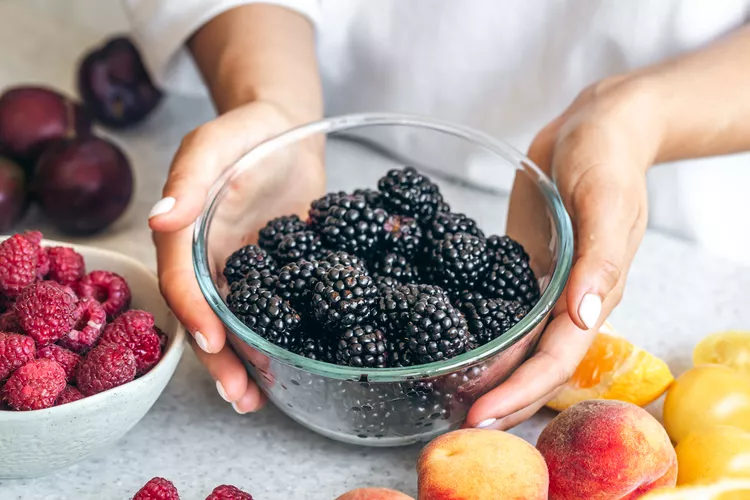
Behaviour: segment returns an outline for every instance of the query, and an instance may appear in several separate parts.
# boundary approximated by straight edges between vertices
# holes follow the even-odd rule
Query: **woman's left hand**
[[[528,418],[542,408],[569,379],[586,352],[600,326],[621,299],[630,265],[641,241],[647,224],[646,170],[653,163],[659,144],[660,129],[648,87],[636,80],[619,78],[601,82],[585,90],[564,113],[549,124],[537,135],[527,155],[554,180],[573,222],[575,238],[575,260],[565,291],[551,313],[551,318],[532,356],[515,371],[505,382],[476,401],[467,416],[466,427],[510,428]],[[534,233],[547,226],[546,213],[530,190],[537,189],[517,179],[512,193],[508,222],[508,234],[524,243],[534,239]],[[534,266],[534,251],[528,248],[530,255]]]

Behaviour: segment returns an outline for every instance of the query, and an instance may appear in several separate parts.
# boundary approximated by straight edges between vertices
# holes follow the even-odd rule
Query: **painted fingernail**
[[[231,405],[235,412],[241,415],[243,415],[247,413],[247,412],[242,411],[238,408],[237,403],[233,402],[232,401]]]
[[[579,308],[579,317],[588,329],[593,328],[598,320],[602,310],[602,301],[599,296],[592,294],[586,294],[582,299]]]
[[[197,330],[194,334],[194,338],[196,342],[200,349],[207,353],[210,353],[209,348],[209,344],[206,338],[203,334],[198,331]]]
[[[497,420],[498,419],[492,418],[481,421],[475,427],[478,429],[486,428],[494,424]]]
[[[217,380],[216,383],[216,389],[219,394],[221,397],[223,399],[227,402],[231,402],[223,386],[219,380]]]
[[[155,203],[151,210],[149,214],[149,219],[159,215],[165,214],[172,210],[175,205],[176,201],[175,197],[165,197]]]

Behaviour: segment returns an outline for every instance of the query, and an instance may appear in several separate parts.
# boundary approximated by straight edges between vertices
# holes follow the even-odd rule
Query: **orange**
[[[705,364],[719,364],[750,375],[750,332],[744,331],[726,331],[715,333],[704,338],[695,348],[693,354],[693,360],[694,366],[699,366]]]
[[[639,497],[639,500],[746,500],[750,499],[750,480],[738,479],[725,479],[718,482],[699,486],[689,486],[662,488],[651,492],[643,496]]]
[[[674,379],[665,362],[618,335],[612,326],[605,323],[569,382],[561,388],[555,398],[546,405],[557,411],[561,411],[581,401],[592,399],[605,399],[629,402],[640,406],[644,406],[654,401],[666,391]]]

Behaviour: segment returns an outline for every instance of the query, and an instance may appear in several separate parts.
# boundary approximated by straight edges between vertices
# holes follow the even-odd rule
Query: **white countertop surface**
[[[192,353],[188,352],[162,397],[136,428],[115,446],[82,463],[48,477],[30,480],[0,481],[0,500],[37,500],[50,499],[128,499],[152,476],[163,476],[175,482],[185,500],[202,499],[218,484],[229,483],[243,487],[258,500],[314,499],[329,500],[354,487],[385,486],[416,495],[415,461],[420,448],[372,449],[339,444],[308,431],[270,407],[254,415],[238,416],[216,393],[212,379],[201,369]],[[611,320],[622,333],[666,360],[677,374],[689,366],[692,347],[699,338],[718,329],[750,328],[750,310],[747,306],[750,271],[727,263],[685,243],[661,234],[649,233],[631,269],[626,296]],[[108,29],[122,27],[116,3],[81,0],[63,2],[48,0],[0,0],[0,90],[7,85],[28,82],[45,83],[71,91],[76,59],[88,44],[95,43]],[[147,123],[133,131],[112,136],[126,150],[137,173],[136,199],[126,216],[102,235],[78,241],[125,252],[156,268],[146,217],[151,205],[158,199],[170,160],[183,134],[212,116],[211,106],[205,101],[169,97]],[[332,164],[331,185],[371,184],[371,175]],[[513,431],[533,443],[552,412],[543,412]],[[382,161],[350,144],[337,144],[359,163]],[[49,238],[64,239],[32,212],[23,225],[42,229]],[[650,409],[659,416],[659,402]],[[95,23],[103,15],[107,23]]]

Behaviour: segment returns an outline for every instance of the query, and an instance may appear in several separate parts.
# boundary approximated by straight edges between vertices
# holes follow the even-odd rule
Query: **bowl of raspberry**
[[[156,277],[137,260],[108,250],[44,240],[40,232],[32,231],[0,238],[0,450],[0,479],[40,476],[75,463],[112,444],[135,426],[155,402],[174,373],[184,347],[185,332],[161,298]]]
[[[507,378],[531,353],[568,279],[573,255],[572,226],[554,184],[537,166],[504,142],[462,125],[407,115],[365,114],[334,117],[300,127],[259,144],[223,173],[210,192],[207,204],[195,226],[193,256],[198,282],[208,302],[230,333],[229,341],[269,400],[293,420],[316,432],[339,441],[370,446],[398,446],[424,441],[460,426],[473,402]],[[498,182],[477,182],[451,173],[458,169],[486,172]]]

